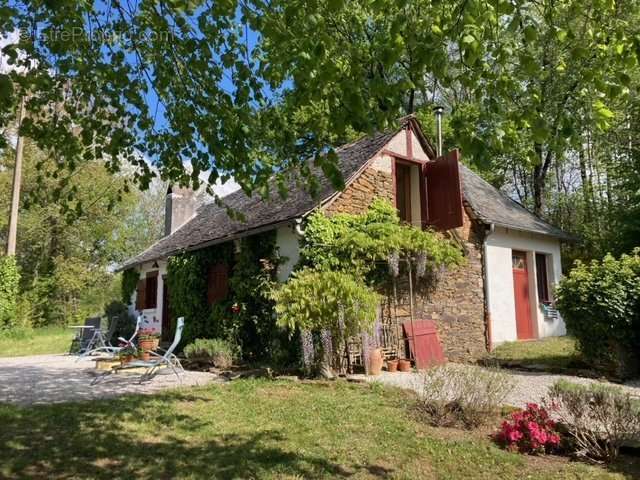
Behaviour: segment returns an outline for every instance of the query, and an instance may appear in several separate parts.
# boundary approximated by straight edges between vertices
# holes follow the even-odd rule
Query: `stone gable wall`
[[[465,210],[463,226],[455,230],[454,237],[464,246],[466,262],[462,266],[445,271],[441,274],[435,288],[428,292],[417,288],[415,307],[416,319],[433,319],[437,322],[439,334],[445,354],[449,360],[467,362],[476,360],[486,354],[486,333],[483,276],[482,245],[484,234],[482,226],[473,221]],[[390,168],[385,167],[384,162],[376,161],[370,166],[333,201],[325,207],[328,214],[343,212],[356,214],[364,212],[375,198],[380,197],[393,201],[393,181]],[[400,279],[398,293],[400,306],[398,310],[399,315],[408,315],[408,288]]]
[[[357,214],[365,211],[375,198],[384,198],[392,202],[393,200],[393,180],[390,172],[385,171],[371,167],[369,167],[362,172],[358,178],[352,183],[331,203],[326,207],[326,212],[330,214],[337,213],[348,213]]]

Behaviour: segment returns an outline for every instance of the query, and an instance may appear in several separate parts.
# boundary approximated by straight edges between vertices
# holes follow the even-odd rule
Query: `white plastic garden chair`
[[[140,377],[139,383],[152,379],[163,367],[170,368],[180,382],[182,381],[180,374],[184,374],[184,370],[177,356],[173,353],[180,342],[182,336],[182,332],[184,328],[184,317],[178,317],[174,339],[169,348],[161,355],[154,352],[150,352],[153,358],[149,360],[135,360],[121,366],[114,366],[111,370],[101,377],[96,377],[92,383],[94,384],[101,379],[106,377],[109,373],[115,373],[121,370],[125,370],[135,368],[144,368],[145,370]]]
[[[137,318],[134,331],[131,337],[128,340],[118,336],[118,340],[123,346],[113,346],[103,341],[101,346],[83,352],[76,360],[76,361],[96,353],[106,353],[110,357],[115,358],[120,351],[124,348],[132,345],[134,340],[137,336],[144,316],[139,315]],[[116,320],[112,320],[114,323]]]

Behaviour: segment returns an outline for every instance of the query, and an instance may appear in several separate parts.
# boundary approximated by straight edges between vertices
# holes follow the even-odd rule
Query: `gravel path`
[[[530,402],[540,402],[546,394],[548,388],[556,382],[563,379],[575,383],[587,385],[593,383],[602,383],[610,385],[619,385],[587,378],[565,375],[509,370],[502,370],[515,380],[515,387],[507,396],[504,403],[512,406],[523,407]],[[413,390],[419,393],[423,384],[420,373],[393,373],[383,372],[378,376],[356,376],[369,382],[379,382],[383,384]],[[640,399],[640,380],[635,380],[622,385],[623,389]],[[456,366],[454,368],[480,369],[484,367],[464,365],[448,364]]]
[[[186,371],[180,382],[174,374],[159,374],[150,381],[143,384],[138,383],[139,375],[128,373],[118,373],[92,387],[91,381],[95,372],[93,361],[86,359],[76,362],[76,356],[62,355],[42,355],[22,357],[0,358],[0,403],[10,403],[22,405],[55,403],[73,401],[83,401],[134,393],[148,394],[168,389],[207,384],[220,381],[217,376],[210,373]]]

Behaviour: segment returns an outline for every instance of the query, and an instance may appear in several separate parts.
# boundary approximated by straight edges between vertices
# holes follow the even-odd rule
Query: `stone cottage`
[[[226,196],[223,202],[244,215],[244,221],[231,219],[223,207],[208,203],[197,209],[191,191],[171,188],[166,197],[166,236],[145,251],[126,262],[121,268],[138,270],[141,277],[130,308],[144,315],[149,327],[162,331],[164,336],[171,328],[165,279],[167,259],[181,252],[196,250],[268,231],[276,231],[278,253],[287,260],[278,267],[278,280],[285,281],[298,261],[303,219],[318,208],[330,213],[339,212],[359,213],[365,211],[375,198],[382,197],[396,205],[401,220],[423,228],[435,228],[445,232],[463,248],[467,260],[463,266],[443,273],[433,293],[416,297],[414,316],[435,320],[446,356],[453,361],[475,360],[493,346],[505,341],[524,340],[565,334],[565,326],[554,307],[553,289],[561,275],[560,242],[570,238],[566,233],[542,220],[496,189],[460,163],[457,150],[438,158],[416,119],[410,117],[396,130],[363,138],[336,149],[346,187],[338,191],[320,174],[318,194],[313,197],[291,177],[286,200],[277,196],[267,200],[238,191]],[[221,268],[209,281],[224,284],[227,270]]]

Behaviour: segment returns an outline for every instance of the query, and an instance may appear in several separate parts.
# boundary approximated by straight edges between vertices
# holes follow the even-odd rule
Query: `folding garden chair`
[[[138,316],[136,322],[134,331],[132,335],[128,340],[122,337],[117,337],[121,345],[117,346],[110,345],[110,337],[112,336],[116,326],[118,317],[114,317],[111,321],[107,335],[101,342],[101,346],[87,350],[80,355],[76,361],[96,353],[105,353],[110,356],[114,357],[124,348],[132,345],[137,335],[143,318],[142,316]]]
[[[76,328],[77,332],[75,337],[72,341],[69,353],[77,353],[81,354],[92,348],[95,342],[96,332],[100,330],[101,321],[101,317],[93,317],[85,319],[85,325],[77,325],[69,327],[71,328]]]
[[[178,317],[174,339],[169,348],[161,355],[151,352],[152,358],[149,360],[135,360],[123,365],[114,367],[109,371],[102,375],[94,378],[92,385],[107,377],[109,374],[124,370],[137,368],[144,370],[139,379],[139,383],[152,379],[163,368],[169,368],[181,382],[180,374],[184,374],[184,370],[177,356],[173,353],[180,342],[184,325],[184,317]]]

